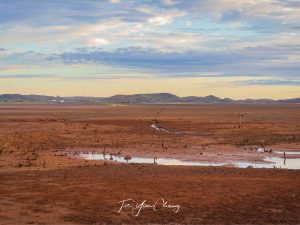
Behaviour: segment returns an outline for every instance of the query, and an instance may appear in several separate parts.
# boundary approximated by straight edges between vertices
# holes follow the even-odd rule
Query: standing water
[[[138,163],[147,164],[170,165],[193,166],[225,166],[229,165],[234,167],[243,168],[251,167],[256,168],[273,168],[296,169],[300,169],[300,158],[287,158],[287,159],[276,157],[265,157],[265,162],[256,163],[252,162],[242,162],[244,161],[236,162],[211,162],[189,161],[181,160],[173,158],[161,158],[153,157],[155,158],[145,157],[133,157],[116,155],[104,154],[88,152],[79,152],[77,153],[67,152],[65,153],[55,154],[58,156],[65,156],[82,159],[89,160],[105,160],[117,162],[122,163]]]

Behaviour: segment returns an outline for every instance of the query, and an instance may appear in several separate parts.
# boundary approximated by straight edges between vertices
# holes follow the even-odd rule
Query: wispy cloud
[[[16,74],[4,75],[0,75],[0,79],[46,79],[67,80],[117,80],[138,79],[151,79],[154,77],[153,76],[133,75],[118,75],[102,73],[100,74],[96,74],[80,75],[76,76],[64,75],[48,75],[42,74],[44,75],[30,74]]]
[[[291,52],[288,44],[287,46],[267,47],[261,47],[242,49],[233,51],[229,49],[221,51],[190,51],[181,53],[171,52],[161,52],[154,49],[130,48],[121,49],[111,52],[101,50],[97,51],[82,51],[65,53],[54,56],[54,59],[59,59],[67,63],[89,62],[90,63],[105,63],[120,67],[145,68],[168,73],[176,73],[181,72],[184,77],[187,73],[204,72],[219,72],[220,74],[236,76],[252,75],[253,76],[272,76],[276,74],[288,77],[298,76],[300,65],[298,64],[297,55],[300,51],[300,46],[294,46]],[[293,56],[297,59],[291,60]]]
[[[241,85],[247,85],[264,86],[298,86],[300,85],[300,80],[249,80],[245,81],[237,81],[234,83]]]

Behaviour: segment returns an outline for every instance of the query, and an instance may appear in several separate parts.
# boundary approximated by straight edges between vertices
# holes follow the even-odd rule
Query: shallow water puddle
[[[290,158],[286,159],[278,157],[266,157],[263,159],[267,162],[269,162],[268,164],[258,163],[239,162],[233,164],[237,167],[244,168],[251,166],[254,168],[275,168],[294,169],[300,169],[300,158]]]
[[[166,133],[170,133],[179,135],[192,134],[198,134],[196,133],[192,131],[175,131],[169,130],[158,126],[160,125],[154,123],[150,125],[150,127],[158,131],[164,132]],[[202,135],[207,135],[207,134],[202,132]],[[201,133],[197,133],[199,134]]]
[[[287,159],[276,157],[266,157],[266,160],[271,161],[273,162],[272,167],[273,165],[277,168],[294,169],[300,169],[300,158],[287,158]]]
[[[88,160],[109,160],[124,163],[124,162],[133,163],[157,164],[162,165],[174,165],[195,166],[222,166],[225,164],[223,163],[219,163],[199,162],[185,161],[172,158],[158,158],[138,157],[130,157],[130,158],[119,156],[111,156],[113,157],[108,156],[104,156],[101,154],[81,153],[80,152],[79,157]]]
[[[253,167],[254,168],[272,168],[277,167],[275,168],[296,169],[300,169],[300,158],[291,158],[285,159],[277,157],[265,157],[265,163],[243,162],[211,162],[187,161],[171,158],[159,158],[139,157],[119,156],[107,154],[103,154],[88,152],[82,153],[84,152],[72,153],[66,153],[58,154],[58,156],[66,156],[70,157],[83,159],[88,160],[105,160],[117,162],[122,163],[138,163],[147,164],[170,165],[193,166],[231,166],[241,168]]]
[[[170,131],[164,128],[158,127],[158,125],[156,124],[151,124],[150,127],[156,130],[166,132],[170,132]]]
[[[282,156],[285,152],[286,155],[300,155],[300,151],[272,151],[277,154],[282,154]]]

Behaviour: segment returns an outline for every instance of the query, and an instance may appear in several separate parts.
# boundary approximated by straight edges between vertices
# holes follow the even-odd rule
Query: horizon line
[[[22,94],[18,93],[8,94],[9,93],[0,94],[0,96],[7,95],[12,95],[31,96],[44,96],[56,98],[58,97],[63,98],[81,97],[82,98],[108,98],[116,96],[124,96],[143,95],[151,95],[168,94],[173,95],[180,98],[195,97],[201,98],[210,97],[214,97],[222,99],[222,100],[227,99],[238,101],[245,100],[271,100],[276,101],[285,100],[296,99],[300,98],[300,97],[279,99],[267,98],[248,98],[238,99],[227,97],[220,97],[212,94],[208,95],[202,96],[195,95],[181,96],[168,92],[154,92],[152,93],[145,93],[125,94],[116,94],[108,96],[91,96],[75,95],[63,96],[59,95],[55,95],[37,94]]]

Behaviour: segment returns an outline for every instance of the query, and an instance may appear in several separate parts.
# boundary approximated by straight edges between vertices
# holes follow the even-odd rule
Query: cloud
[[[55,75],[47,74],[16,74],[4,75],[0,75],[0,79],[45,79],[66,80],[113,80],[134,79],[151,79],[154,77],[152,76],[132,75],[117,75],[98,73],[100,74],[74,75],[64,75],[60,74]]]
[[[162,4],[171,6],[176,4],[177,3],[176,0],[161,0],[161,2]]]
[[[277,4],[282,4],[282,5],[294,8],[300,8],[300,2],[297,0],[282,0],[277,2],[279,3]]]
[[[54,78],[60,77],[57,75],[38,75],[22,74],[13,74],[11,75],[0,75],[0,79],[33,79],[31,78],[37,79]]]
[[[148,22],[152,24],[159,25],[164,25],[168,24],[172,22],[172,18],[169,16],[158,16],[156,17],[152,17],[148,19]]]
[[[116,4],[121,3],[121,0],[110,0],[111,3]]]
[[[88,40],[87,39],[87,44],[93,46],[100,46],[107,45],[111,42],[106,39],[102,38],[93,38]]]
[[[135,9],[137,5],[136,3],[127,1],[124,4],[121,0],[104,1],[78,0],[75,2],[72,0],[54,0],[50,1],[28,0],[25,1],[21,0],[14,0],[8,1],[4,0],[0,0],[1,13],[0,16],[0,23],[15,24],[22,24],[39,26],[58,25],[72,25],[98,22],[102,20],[108,20],[114,18],[118,18],[127,21],[137,21],[141,19],[145,16],[142,12]],[[111,3],[113,3],[117,7],[113,8]],[[117,8],[118,4],[123,9]],[[147,18],[143,19],[147,21]]]
[[[243,44],[252,47],[253,42],[275,40],[290,34],[295,33],[294,40],[299,40],[298,27],[296,21],[300,21],[300,12],[294,1],[271,1],[267,0],[259,1],[252,0],[248,1],[220,0],[205,0],[201,1],[189,0],[183,1],[167,0],[145,1],[121,1],[113,7],[110,1],[89,1],[79,0],[75,3],[70,0],[61,0],[46,1],[30,0],[26,1],[16,0],[9,1],[0,0],[1,10],[0,19],[4,24],[0,42],[11,48],[39,48],[44,50],[46,45],[50,44],[48,51],[58,46],[69,49],[84,46],[115,44],[109,48],[130,47],[136,46],[161,48],[165,50],[169,48],[181,51],[191,48],[218,48],[222,45],[230,45],[231,49],[236,45]],[[215,41],[218,36],[223,37]],[[257,33],[268,34],[263,36]]]
[[[162,52],[155,49],[129,48],[118,49],[112,52],[100,50],[68,52],[62,54],[54,55],[52,59],[61,60],[66,63],[74,63],[83,61],[92,63],[109,64],[117,67],[134,68],[146,68],[150,70],[164,72],[168,74],[173,74],[182,73],[184,77],[187,73],[208,72],[218,72],[225,75],[238,76],[271,76],[278,75],[288,77],[299,76],[300,67],[297,56],[300,51],[300,46],[288,46],[266,47],[259,47],[234,50],[212,51],[199,51],[175,52]],[[294,54],[296,60],[290,60]],[[294,50],[291,52],[291,47]]]
[[[240,11],[236,10],[232,9],[234,10],[229,10],[223,13],[222,17],[221,18],[222,21],[235,21],[240,19],[241,17],[242,16]]]
[[[182,13],[190,15],[196,21],[204,17],[209,17],[214,20],[228,21],[242,21],[247,25],[253,25],[261,22],[272,21],[285,28],[292,24],[297,25],[297,22],[300,17],[299,12],[300,9],[298,1],[288,0],[250,0],[246,2],[243,0],[187,0],[183,1],[173,0],[136,1],[138,0],[126,1],[117,0],[103,1],[79,0],[75,2],[71,0],[55,0],[49,1],[29,0],[25,1],[19,0],[14,0],[8,1],[4,0],[0,0],[1,11],[0,18],[0,22],[12,24],[15,23],[49,25],[57,25],[90,23],[114,18],[118,18],[124,21],[137,22],[146,21],[152,18],[153,21],[156,15],[156,20],[162,20],[164,14],[172,17],[169,13],[175,10]],[[113,8],[111,3],[115,3]],[[166,21],[165,17],[162,21]]]
[[[242,85],[247,85],[264,86],[300,86],[300,80],[279,80],[273,79],[271,80],[254,80],[238,81],[234,82],[235,84]]]

